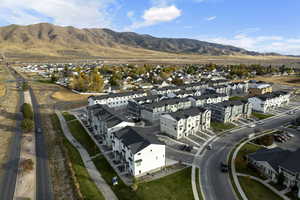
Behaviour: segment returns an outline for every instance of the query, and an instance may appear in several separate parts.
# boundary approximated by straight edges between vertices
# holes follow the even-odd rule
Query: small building
[[[160,116],[160,128],[161,132],[165,133],[176,139],[180,139],[180,138],[195,134],[199,131],[202,130],[206,130],[210,128],[211,116],[211,111],[203,108],[189,108],[191,109],[182,110],[175,112],[167,114],[164,114]]]
[[[160,170],[166,165],[165,152],[165,145],[160,142],[156,137],[154,133],[156,131],[155,127],[126,127],[122,129],[113,133],[112,138],[112,147],[115,159],[123,164],[125,172],[128,172],[132,175],[136,177],[142,176],[147,174],[153,172]]]
[[[250,87],[249,90],[249,96],[253,96],[262,95],[266,93],[271,93],[272,91],[272,86],[270,84],[264,83],[258,83],[260,84],[255,84]]]

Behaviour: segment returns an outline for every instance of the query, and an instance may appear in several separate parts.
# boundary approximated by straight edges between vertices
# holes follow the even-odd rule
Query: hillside
[[[77,57],[81,58],[86,57],[130,57],[142,55],[146,55],[150,56],[156,55],[165,56],[173,56],[178,53],[182,54],[205,55],[209,56],[232,55],[259,55],[258,53],[245,50],[240,48],[218,44],[189,39],[156,38],[149,35],[142,35],[131,32],[117,32],[107,29],[79,29],[72,27],[65,27],[44,23],[26,26],[10,25],[11,26],[0,27],[0,51],[5,53],[8,57],[52,56],[63,57]]]

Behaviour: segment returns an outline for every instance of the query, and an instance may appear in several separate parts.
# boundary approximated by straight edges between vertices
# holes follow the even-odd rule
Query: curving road
[[[232,200],[237,199],[234,192],[229,178],[229,174],[220,172],[220,161],[226,161],[231,149],[241,140],[246,137],[250,134],[254,132],[253,128],[243,127],[237,130],[231,131],[231,134],[224,135],[224,136],[211,143],[214,150],[205,150],[202,154],[200,159],[195,160],[195,164],[200,168],[200,183],[203,194],[205,200],[218,200],[222,199],[227,200]],[[296,115],[288,115],[284,114],[277,117],[279,118],[272,118],[265,120],[263,125],[257,125],[261,130],[265,130],[279,127],[288,122],[291,122],[296,116],[300,116],[300,111],[296,111]]]

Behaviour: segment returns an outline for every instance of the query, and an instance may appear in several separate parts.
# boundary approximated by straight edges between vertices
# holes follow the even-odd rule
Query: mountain
[[[23,56],[23,57],[36,56],[89,57],[97,57],[101,56],[106,57],[150,55],[159,55],[164,56],[178,54],[188,54],[216,56],[223,55],[262,55],[256,52],[253,52],[237,47],[212,43],[190,39],[159,38],[148,35],[143,35],[131,32],[117,32],[107,29],[80,29],[68,26],[68,27],[58,26],[46,23],[42,23],[27,26],[11,25],[0,28],[0,51],[5,52],[6,55],[14,57]]]

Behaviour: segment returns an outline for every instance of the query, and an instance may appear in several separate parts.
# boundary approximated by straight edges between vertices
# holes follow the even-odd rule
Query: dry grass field
[[[14,130],[16,121],[15,120],[16,107],[18,99],[18,94],[16,88],[15,82],[8,82],[10,83],[6,83],[7,88],[7,92],[5,98],[0,99],[0,176],[2,175],[3,171],[3,165],[6,161],[6,158],[9,147],[11,137],[15,134]],[[13,80],[13,77],[8,73],[4,67],[0,65],[1,72],[0,75],[0,80]]]
[[[278,84],[291,86],[294,87],[300,87],[300,76],[283,76],[267,77],[258,76],[254,78],[256,80],[270,82]]]
[[[81,101],[85,100],[87,101],[88,96],[91,96],[89,95],[82,95],[76,94],[66,89],[62,89],[58,91],[53,93],[52,96],[55,100],[62,101]]]

